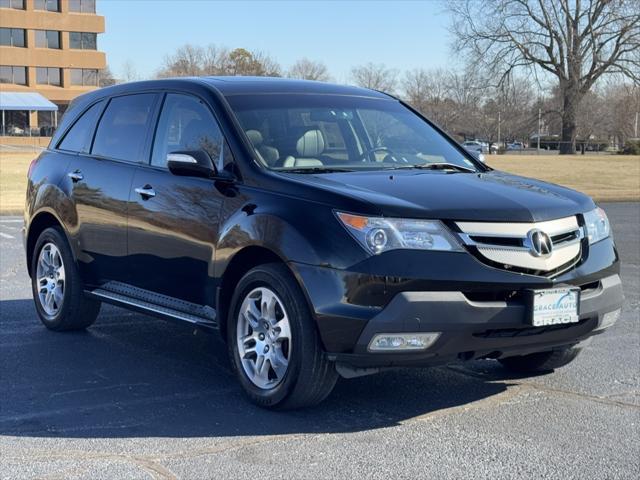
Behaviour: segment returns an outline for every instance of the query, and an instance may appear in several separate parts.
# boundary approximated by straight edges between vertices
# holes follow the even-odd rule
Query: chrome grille
[[[460,231],[459,235],[464,243],[476,252],[479,258],[507,269],[519,269],[536,273],[558,273],[572,267],[581,258],[581,247],[584,234],[583,230],[578,224],[576,216],[572,216],[550,221],[527,223],[477,222],[457,222],[456,224]],[[540,254],[532,244],[532,232],[540,232],[550,240],[551,251]]]

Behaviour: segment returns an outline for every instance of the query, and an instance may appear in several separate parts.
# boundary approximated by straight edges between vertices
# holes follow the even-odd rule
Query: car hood
[[[284,174],[299,182],[370,203],[379,208],[382,215],[392,217],[427,218],[478,221],[508,221],[521,222],[542,221],[578,214],[592,209],[596,206],[588,196],[567,188],[494,170],[482,173],[449,173],[440,171],[396,170],[397,171],[346,172],[319,174]]]

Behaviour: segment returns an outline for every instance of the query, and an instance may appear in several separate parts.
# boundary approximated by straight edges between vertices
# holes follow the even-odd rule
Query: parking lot
[[[246,402],[229,368],[224,345],[213,335],[195,334],[188,328],[105,305],[98,321],[86,333],[49,333],[39,322],[33,306],[20,237],[20,218],[0,216],[0,479],[17,478],[189,478],[512,478],[517,477],[584,478],[638,478],[640,471],[640,203],[613,203],[603,205],[610,216],[621,257],[626,300],[620,322],[594,340],[574,363],[552,374],[531,378],[510,377],[492,360],[437,368],[399,370],[351,380],[341,380],[328,400],[315,409],[282,413],[266,412]]]

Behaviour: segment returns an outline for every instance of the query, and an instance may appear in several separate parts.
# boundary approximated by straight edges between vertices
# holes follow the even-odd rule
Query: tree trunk
[[[576,145],[577,123],[576,118],[580,97],[576,92],[574,88],[568,88],[563,91],[562,136],[562,142],[560,145],[560,154],[572,154],[576,152]]]

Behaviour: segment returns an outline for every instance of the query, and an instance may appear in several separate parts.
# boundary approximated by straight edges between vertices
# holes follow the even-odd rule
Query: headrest
[[[314,129],[316,130],[309,130],[301,137],[299,139],[296,144],[296,148],[297,152],[300,157],[315,157],[320,155],[324,151],[325,143],[323,135],[320,130]]]
[[[263,143],[263,137],[261,133],[257,130],[248,130],[245,132],[247,136],[253,145],[253,146],[257,148],[258,147]]]

